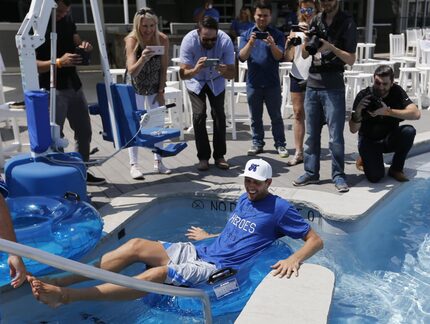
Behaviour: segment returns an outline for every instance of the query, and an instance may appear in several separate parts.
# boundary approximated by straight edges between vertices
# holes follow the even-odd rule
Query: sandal
[[[303,163],[303,153],[299,152],[298,154],[297,152],[291,160],[287,161],[287,165],[289,166],[293,166],[298,164]]]

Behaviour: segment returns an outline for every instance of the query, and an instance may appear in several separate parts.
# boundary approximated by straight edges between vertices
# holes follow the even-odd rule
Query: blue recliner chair
[[[130,85],[122,84],[112,84],[111,89],[113,101],[113,107],[118,129],[119,144],[121,148],[136,146],[150,148],[154,152],[164,157],[176,155],[184,149],[187,145],[186,143],[172,143],[163,148],[157,148],[153,144],[169,139],[180,136],[180,130],[171,128],[142,128],[140,132],[136,135],[140,127],[140,122],[142,117],[147,111],[137,109],[134,90]],[[113,138],[108,107],[106,89],[104,83],[98,83],[97,87],[98,105],[94,105],[89,108],[92,115],[100,115],[102,120],[103,131],[102,135],[105,140],[113,142]]]

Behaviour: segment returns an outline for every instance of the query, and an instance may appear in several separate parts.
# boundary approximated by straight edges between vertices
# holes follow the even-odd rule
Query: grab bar
[[[209,298],[207,294],[202,289],[175,287],[166,285],[137,279],[120,274],[97,268],[71,260],[31,247],[3,239],[0,239],[0,251],[4,251],[11,254],[32,259],[62,270],[75,273],[89,278],[103,281],[133,289],[148,292],[172,296],[196,297],[202,300],[203,304],[205,323],[212,324],[212,316]]]

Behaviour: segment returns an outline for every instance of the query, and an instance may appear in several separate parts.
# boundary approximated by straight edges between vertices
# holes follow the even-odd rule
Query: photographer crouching
[[[319,183],[321,143],[321,131],[323,124],[327,122],[329,133],[329,148],[332,158],[332,180],[338,192],[345,192],[349,191],[344,172],[344,139],[343,135],[345,120],[345,89],[343,74],[345,64],[353,65],[356,58],[355,54],[357,43],[356,26],[351,16],[339,9],[339,0],[320,0],[322,12],[315,16],[311,21],[305,42],[302,46],[302,57],[306,58],[312,54],[312,62],[309,72],[305,97],[306,132],[307,136],[305,143],[304,156],[304,165],[305,173],[292,183],[296,186],[301,186]]]
[[[400,182],[409,181],[402,171],[408,153],[412,147],[416,132],[415,128],[410,125],[398,126],[402,120],[416,120],[420,118],[421,114],[417,107],[400,86],[394,83],[394,73],[390,66],[382,65],[375,70],[373,86],[360,91],[354,101],[352,117],[349,123],[350,131],[354,133],[359,132],[359,138],[358,147],[366,177],[371,182],[377,182],[385,176],[383,153],[394,152],[392,162],[387,174]]]

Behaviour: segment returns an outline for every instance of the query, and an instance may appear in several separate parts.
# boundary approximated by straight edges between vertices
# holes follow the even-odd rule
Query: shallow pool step
[[[240,314],[235,323],[238,324],[285,323],[306,324],[327,323],[327,319],[333,294],[335,277],[332,271],[319,265],[305,263],[301,265],[298,278],[293,275],[290,279],[274,277],[269,273],[258,286]]]

